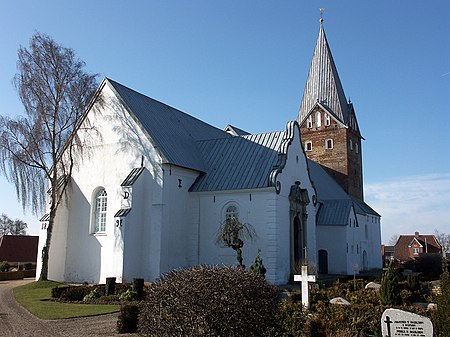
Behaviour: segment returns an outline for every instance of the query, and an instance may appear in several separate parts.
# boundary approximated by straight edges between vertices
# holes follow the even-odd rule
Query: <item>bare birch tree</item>
[[[25,114],[15,119],[0,115],[0,172],[15,185],[17,196],[24,208],[30,208],[36,216],[45,209],[46,199],[49,215],[46,241],[42,253],[42,267],[39,280],[47,280],[49,253],[56,212],[70,180],[74,163],[74,153],[82,147],[75,131],[88,103],[93,96],[97,86],[96,75],[89,74],[84,71],[85,63],[78,59],[72,49],[63,47],[46,35],[37,33],[31,37],[29,49],[20,46],[18,53],[17,73],[13,80],[14,85],[24,106]]]
[[[241,223],[236,217],[231,217],[226,219],[224,223],[220,227],[217,234],[216,240],[216,244],[222,245],[222,244],[235,250],[237,256],[237,260],[240,267],[244,268],[243,261],[242,252],[242,248],[245,242],[249,241],[253,241],[256,237],[256,233],[254,229],[250,224],[246,223]]]

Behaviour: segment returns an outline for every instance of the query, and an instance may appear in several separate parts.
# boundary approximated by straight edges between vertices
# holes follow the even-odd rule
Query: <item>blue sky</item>
[[[363,137],[364,184],[366,201],[382,215],[383,242],[388,242],[391,235],[418,232],[433,233],[435,229],[450,233],[450,128],[448,99],[450,95],[450,2],[446,0],[428,1],[397,0],[361,1],[244,1],[240,0],[218,1],[213,0],[173,1],[164,0],[134,1],[36,1],[30,0],[12,1],[0,0],[0,114],[14,116],[24,111],[10,80],[16,72],[17,51],[20,45],[27,46],[30,38],[36,31],[47,34],[60,43],[75,50],[78,56],[86,62],[88,71],[98,73],[100,80],[106,76],[221,128],[230,123],[253,133],[284,129],[287,121],[296,119],[319,28],[319,8],[324,6],[324,26],[345,92],[354,104]],[[14,218],[21,218],[28,222],[30,234],[38,234],[38,221],[28,212],[24,215],[16,199],[14,188],[0,177],[1,197],[0,211]]]

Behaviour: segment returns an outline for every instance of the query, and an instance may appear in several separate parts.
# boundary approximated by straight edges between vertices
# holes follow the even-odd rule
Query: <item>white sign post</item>
[[[302,289],[301,292],[302,299],[302,303],[304,307],[309,308],[309,282],[316,282],[316,278],[315,275],[308,275],[307,265],[303,265],[301,268],[301,275],[294,275],[294,281],[297,282],[301,282]]]

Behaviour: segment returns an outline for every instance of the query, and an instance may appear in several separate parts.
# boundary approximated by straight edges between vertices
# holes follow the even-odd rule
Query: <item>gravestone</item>
[[[301,268],[301,275],[294,275],[294,281],[300,281],[301,283],[302,288],[301,292],[302,298],[302,303],[304,307],[309,308],[309,282],[316,282],[315,275],[308,275],[307,265],[303,265]]]
[[[334,298],[329,301],[331,305],[332,304],[345,305],[350,305],[350,302],[349,302],[343,298],[341,297],[337,297],[335,298]]]
[[[383,337],[433,337],[433,327],[430,319],[426,317],[405,311],[394,309],[386,309],[383,313],[381,320],[382,334]]]
[[[365,285],[365,289],[373,289],[377,291],[380,290],[381,286],[382,285],[374,282],[369,282],[369,283]]]

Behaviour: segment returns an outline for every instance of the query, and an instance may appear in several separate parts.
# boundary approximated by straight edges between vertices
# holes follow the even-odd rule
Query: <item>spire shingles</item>
[[[321,22],[319,34],[314,52],[312,61],[301,104],[298,119],[300,126],[304,122],[313,107],[318,103],[323,105],[333,112],[335,116],[341,120],[344,124],[348,124],[348,117],[349,111],[347,102],[329,46],[325,34],[322,23]]]

